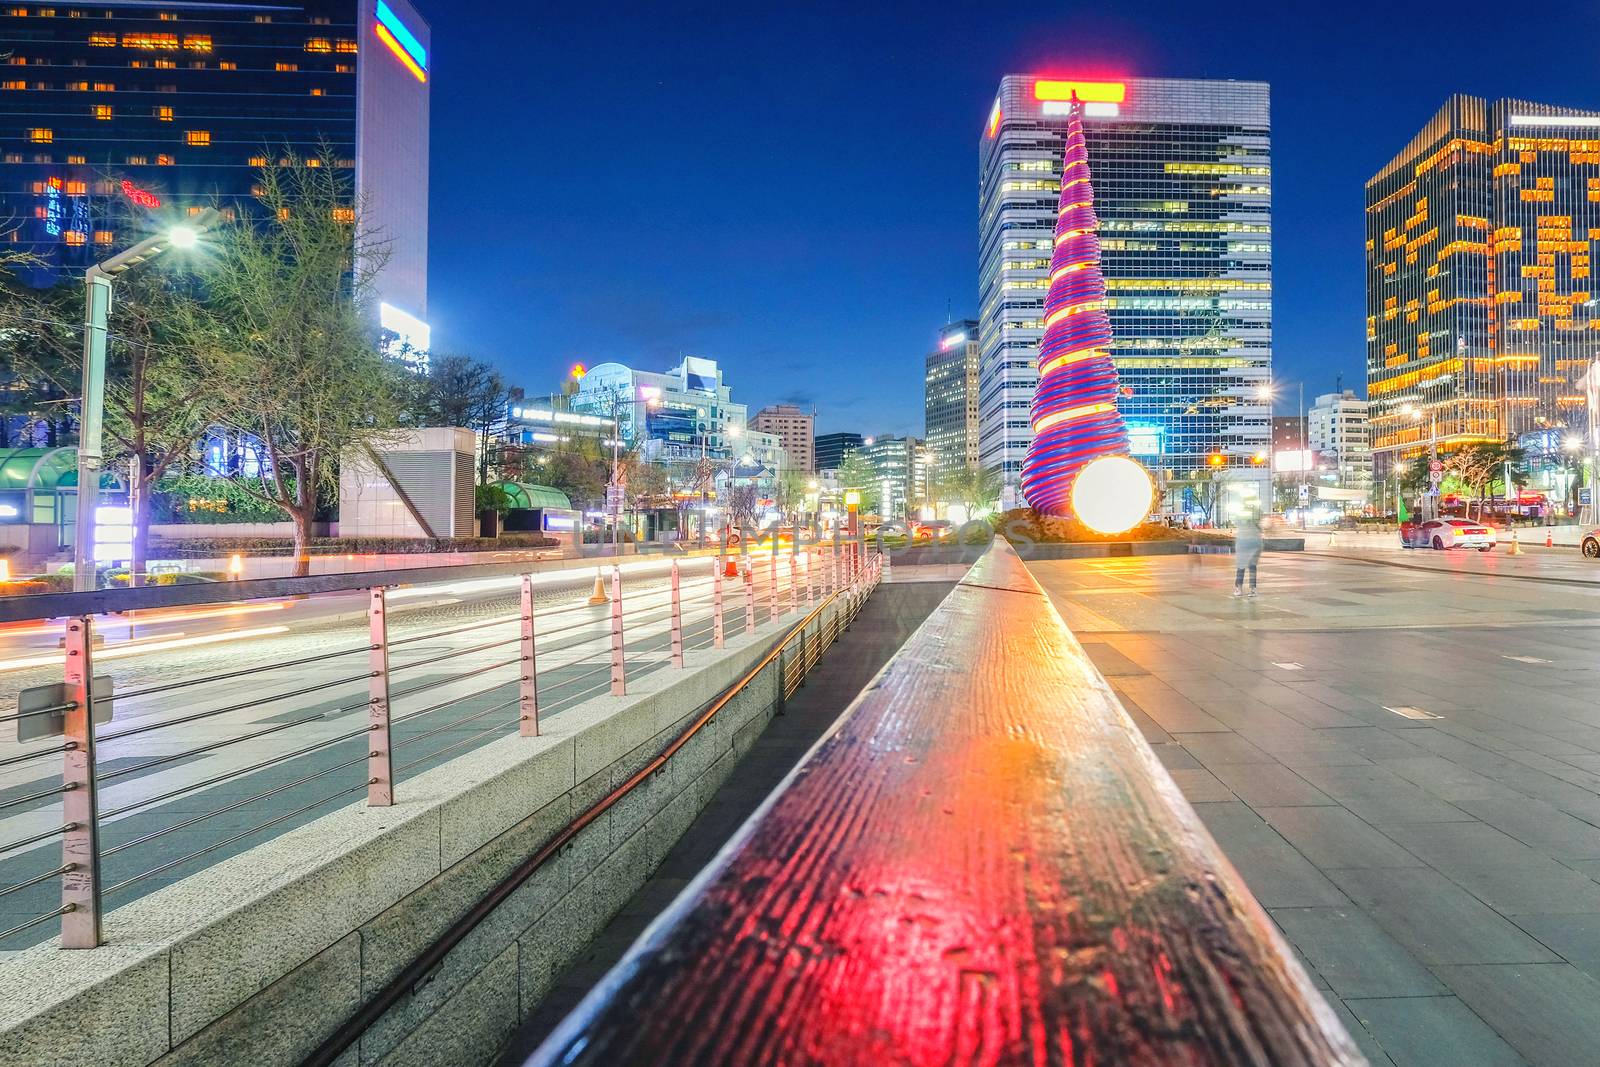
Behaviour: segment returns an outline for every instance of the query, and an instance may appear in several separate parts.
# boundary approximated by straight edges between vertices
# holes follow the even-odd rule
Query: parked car
[[[1459,518],[1442,518],[1420,522],[1413,521],[1400,524],[1400,535],[1403,548],[1431,548],[1441,550],[1460,547],[1489,551],[1496,546],[1496,531],[1483,523]]]
[[[1600,529],[1593,529],[1586,533],[1581,542],[1581,551],[1584,556],[1591,559],[1600,559]]]

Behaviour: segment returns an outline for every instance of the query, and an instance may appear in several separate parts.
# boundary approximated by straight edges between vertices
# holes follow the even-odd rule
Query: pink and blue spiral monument
[[[1049,288],[1045,302],[1044,332],[1038,355],[1039,379],[1031,410],[1033,437],[1022,468],[1021,489],[1028,504],[1042,515],[1076,516],[1100,530],[1101,523],[1090,518],[1100,500],[1079,499],[1073,488],[1088,465],[1107,457],[1125,457],[1118,463],[1104,464],[1081,488],[1100,498],[1106,491],[1132,500],[1143,492],[1143,509],[1119,531],[1135,524],[1149,511],[1150,476],[1130,458],[1128,432],[1117,409],[1118,375],[1107,351],[1113,336],[1105,309],[1106,296],[1081,107],[1075,96],[1069,118]],[[1118,511],[1118,517],[1132,511],[1131,502]],[[1130,483],[1118,490],[1117,481]]]

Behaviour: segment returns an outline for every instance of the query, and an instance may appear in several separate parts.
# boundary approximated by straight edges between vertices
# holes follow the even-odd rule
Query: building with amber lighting
[[[0,247],[31,253],[44,264],[26,278],[39,286],[82,268],[215,201],[225,206],[250,199],[260,170],[290,152],[306,158],[328,155],[335,166],[351,170],[353,196],[362,206],[364,226],[384,242],[386,257],[377,281],[386,324],[425,350],[431,30],[407,0],[293,0],[277,3],[99,0],[93,3],[17,3],[0,9]]]
[[[1525,445],[1560,439],[1559,431],[1588,425],[1583,396],[1575,383],[1600,347],[1592,271],[1593,248],[1600,237],[1600,113],[1520,101],[1453,96],[1407,146],[1366,185],[1366,237],[1369,435],[1380,475],[1391,470],[1396,459],[1426,454],[1431,441],[1444,453],[1469,444],[1515,440]]]
[[[1098,216],[1114,359],[1123,393],[1118,401],[1135,455],[1155,474],[1169,508],[1193,507],[1206,497],[1213,476],[1233,484],[1227,506],[1262,505],[1271,498],[1264,458],[1270,447],[1270,409],[1265,393],[1272,372],[1271,179],[1269,87],[1260,82],[1135,78],[1120,82],[1062,80],[1061,76],[1009,75],[1004,78],[980,137],[980,330],[979,463],[1004,474],[1007,506],[1021,504],[1017,482],[1031,436],[1030,416],[1057,207],[1067,111],[1074,90],[1085,104],[1085,129]]]

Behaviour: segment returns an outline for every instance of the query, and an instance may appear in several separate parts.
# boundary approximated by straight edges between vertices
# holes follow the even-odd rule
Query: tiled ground
[[[1180,557],[1031,563],[1037,576],[1247,883],[1286,935],[1373,1063],[1383,1065],[1594,1064],[1600,1000],[1600,590],[1459,573],[1421,572],[1298,554],[1268,554],[1262,565],[1262,595],[1252,601],[1228,598],[1233,576],[1228,557]]]

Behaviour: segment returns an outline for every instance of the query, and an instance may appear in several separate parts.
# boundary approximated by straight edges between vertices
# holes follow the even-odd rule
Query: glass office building
[[[25,273],[30,284],[49,285],[208,205],[249,201],[259,172],[289,152],[349,169],[363,224],[386,249],[378,284],[386,325],[417,343],[426,339],[429,113],[431,42],[429,27],[407,0],[301,0],[285,4],[102,0],[96,3],[22,4],[0,8],[0,215],[0,246],[36,255],[42,265]]]
[[[1454,95],[1400,153],[1368,182],[1366,192],[1367,347],[1369,431],[1379,476],[1387,476],[1397,460],[1476,443],[1557,441],[1587,428],[1587,405],[1578,381],[1596,354],[1595,330],[1600,327],[1591,272],[1595,243],[1600,240],[1600,111]]]
[[[925,363],[925,436],[931,471],[938,472],[977,467],[978,457],[979,323],[973,319],[948,323],[941,329],[936,347],[927,355]]]
[[[1134,78],[1119,82],[1062,80],[1032,75],[1007,75],[980,135],[980,318],[979,463],[1005,475],[1005,507],[1022,504],[1017,482],[1031,436],[1029,417],[1057,209],[1067,109],[1075,91],[1083,102],[1113,340],[1110,351],[1123,387],[1118,406],[1128,426],[1134,454],[1155,474],[1168,509],[1196,506],[1213,476],[1234,483],[1228,506],[1260,505],[1268,500],[1269,386],[1271,373],[1271,178],[1269,88],[1258,82]]]

